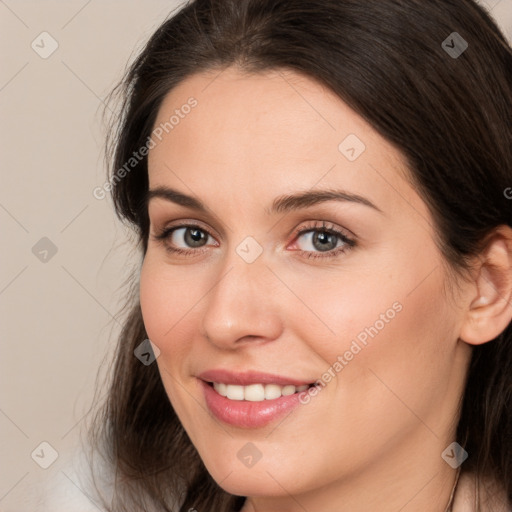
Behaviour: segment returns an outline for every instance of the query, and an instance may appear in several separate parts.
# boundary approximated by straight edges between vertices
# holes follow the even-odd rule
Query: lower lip
[[[204,393],[207,406],[216,418],[230,425],[245,428],[260,428],[284,416],[295,408],[301,404],[298,393],[286,396],[271,400],[264,400],[259,402],[255,402],[243,400],[231,400],[221,395],[211,386],[204,381],[200,380]]]

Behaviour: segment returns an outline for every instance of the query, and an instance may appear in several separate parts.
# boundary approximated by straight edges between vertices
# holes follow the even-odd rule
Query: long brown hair
[[[118,215],[135,229],[141,257],[146,253],[149,225],[145,196],[148,188],[147,157],[128,168],[125,163],[147,143],[164,96],[191,74],[235,65],[248,73],[287,68],[309,76],[331,89],[407,158],[412,182],[430,210],[435,223],[438,245],[451,269],[464,276],[471,258],[480,252],[484,238],[499,225],[512,226],[512,203],[503,192],[512,187],[512,51],[507,41],[485,10],[471,0],[196,0],[185,5],[164,22],[143,47],[111,95],[122,100],[107,140],[107,158],[114,205]],[[190,510],[230,512],[241,509],[245,498],[228,495],[211,479],[166,396],[156,364],[145,366],[134,355],[134,349],[147,337],[137,296],[137,275],[129,303],[130,309],[120,336],[106,397],[90,430],[91,442],[100,448],[115,478],[114,498],[103,506],[111,512],[146,510],[186,512]],[[474,348],[456,434],[470,455],[462,469],[497,478],[512,502],[512,325],[493,341]],[[458,38],[458,44],[442,45],[449,36]]]

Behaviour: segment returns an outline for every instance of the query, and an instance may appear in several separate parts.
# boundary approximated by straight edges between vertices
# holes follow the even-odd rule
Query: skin
[[[444,511],[457,474],[440,456],[454,439],[458,406],[473,345],[493,340],[511,320],[511,232],[502,229],[491,241],[488,251],[477,261],[471,279],[455,282],[436,244],[432,218],[424,202],[406,179],[406,166],[401,154],[334,94],[311,79],[288,70],[249,75],[233,68],[190,76],[166,96],[154,125],[164,122],[192,96],[199,102],[148,154],[149,189],[165,185],[202,201],[206,213],[156,197],[149,202],[151,233],[140,277],[140,301],[148,336],[161,351],[157,363],[168,397],[212,477],[229,493],[248,496],[243,512],[291,512],[307,510],[349,512],[421,512]],[[343,355],[360,332],[373,325],[397,301],[402,308],[307,405],[301,405],[283,420],[258,429],[237,428],[219,422],[208,411],[196,375],[205,370],[222,367],[238,371],[253,369],[314,382]],[[313,189],[341,189],[367,198],[382,211],[352,202],[334,200],[284,213],[268,213],[275,197]],[[305,235],[294,235],[295,228],[322,230],[322,221],[354,238],[357,245],[331,257]],[[212,234],[200,249],[188,246],[182,229],[164,241],[152,238],[163,228],[181,226],[187,220]],[[356,134],[367,148],[355,161],[349,161],[337,147],[350,134]],[[240,257],[235,248],[249,235],[261,246],[263,253],[251,264]],[[250,468],[241,463],[236,453],[249,441],[261,452],[261,459]],[[188,255],[169,253],[168,246],[189,249]]]

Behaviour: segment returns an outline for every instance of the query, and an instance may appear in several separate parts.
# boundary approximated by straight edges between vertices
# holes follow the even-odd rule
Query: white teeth
[[[296,389],[296,387],[292,385],[287,385],[283,387],[281,392],[283,396],[287,396],[292,394],[295,393]]]
[[[227,390],[226,397],[232,400],[243,400],[244,398],[244,388],[243,386],[235,385],[227,385]]]
[[[225,397],[227,394],[227,385],[223,383],[215,383],[214,386],[216,391],[221,395]]]
[[[213,385],[214,389],[222,396],[224,396],[231,400],[243,400],[257,402],[265,400],[273,400],[283,396],[288,396],[298,392],[302,392],[310,387],[307,385],[297,386],[291,385],[281,386],[274,384],[252,384],[247,386],[219,383],[214,382]]]
[[[265,386],[265,398],[266,400],[270,400],[278,398],[281,396],[281,386],[273,384],[268,384],[266,385]]]
[[[265,390],[263,384],[254,384],[252,385],[244,386],[244,399],[250,401],[263,401],[265,398]]]

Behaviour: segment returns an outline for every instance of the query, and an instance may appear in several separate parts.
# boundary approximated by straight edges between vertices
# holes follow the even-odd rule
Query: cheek
[[[372,417],[380,428],[390,436],[401,429],[411,428],[417,424],[417,417],[408,411],[414,411],[417,416],[427,420],[439,406],[439,399],[446,394],[451,372],[450,363],[453,359],[449,354],[455,345],[454,315],[443,295],[442,276],[438,270],[422,283],[421,287],[411,293],[411,287],[403,286],[390,294],[381,293],[386,299],[379,298],[365,308],[373,313],[364,317],[365,323],[357,325],[345,338],[344,345],[353,341],[362,348],[342,370],[340,382],[349,409],[356,411],[362,428]],[[359,343],[362,333],[367,343]],[[383,312],[383,320],[378,319]]]
[[[434,380],[442,385],[449,373],[448,361],[455,334],[454,312],[449,306],[443,292],[443,274],[440,267],[432,272],[434,258],[424,265],[416,260],[416,267],[409,261],[384,265],[364,275],[348,272],[338,279],[310,279],[296,280],[294,291],[301,297],[307,297],[308,308],[295,304],[295,313],[290,313],[290,325],[294,325],[295,337],[306,341],[310,349],[320,356],[323,363],[325,380],[336,381],[336,386],[350,391],[349,396],[372,403],[366,412],[379,411],[383,400],[397,400],[377,378],[381,376],[386,383],[412,403],[417,403],[432,394],[428,390]],[[354,408],[362,407],[354,402]]]
[[[167,289],[157,269],[157,265],[153,264],[150,257],[146,256],[141,270],[139,290],[141,310],[146,331],[150,339],[160,347],[160,342],[170,326],[166,318],[165,312],[169,306],[172,308],[173,304],[169,304],[173,294],[169,294]]]
[[[306,279],[294,280],[294,291],[298,297],[304,297],[303,303],[291,300],[292,306],[287,308],[287,321],[295,332],[295,337],[308,344],[310,349],[322,356],[325,365],[332,365],[346,353],[349,360],[360,359],[363,355],[364,350],[374,340],[383,338],[390,325],[396,322],[402,313],[403,307],[400,301],[401,294],[392,280],[385,284],[378,281],[383,279],[377,273],[374,278],[367,276],[363,277],[353,272],[347,272],[333,278],[312,275]]]
[[[190,412],[186,397],[182,396],[182,386],[176,385],[176,378],[181,381],[190,373],[188,365],[193,344],[189,341],[194,338],[194,328],[197,328],[197,322],[194,318],[193,306],[198,302],[200,292],[194,287],[190,286],[190,280],[186,271],[181,267],[177,270],[159,259],[158,255],[153,254],[148,251],[142,266],[139,286],[141,310],[146,331],[149,338],[160,350],[160,355],[156,361],[166,393],[174,409],[184,424],[191,424]]]
[[[321,355],[325,363],[321,380],[327,384],[322,392],[338,405],[330,408],[323,425],[315,428],[330,449],[346,460],[347,468],[374,457],[388,446],[400,445],[405,434],[421,426],[418,417],[430,424],[437,425],[432,417],[439,408],[440,398],[444,396],[449,385],[450,359],[446,354],[454,344],[449,342],[453,335],[453,315],[443,298],[441,273],[439,272],[423,283],[420,290],[410,293],[411,287],[402,283],[375,292],[360,286],[346,290],[350,298],[337,298],[335,307],[322,293],[308,296],[317,306],[316,313],[336,332],[322,337],[314,336],[314,329],[302,332],[315,352]]]
[[[159,346],[160,350],[164,351],[172,339],[174,344],[183,338],[178,333],[182,332],[193,315],[193,309],[204,294],[203,288],[200,284],[201,280],[182,267],[177,270],[161,261],[155,256],[148,253],[142,267],[140,277],[140,301],[143,318],[147,333],[151,340]]]

